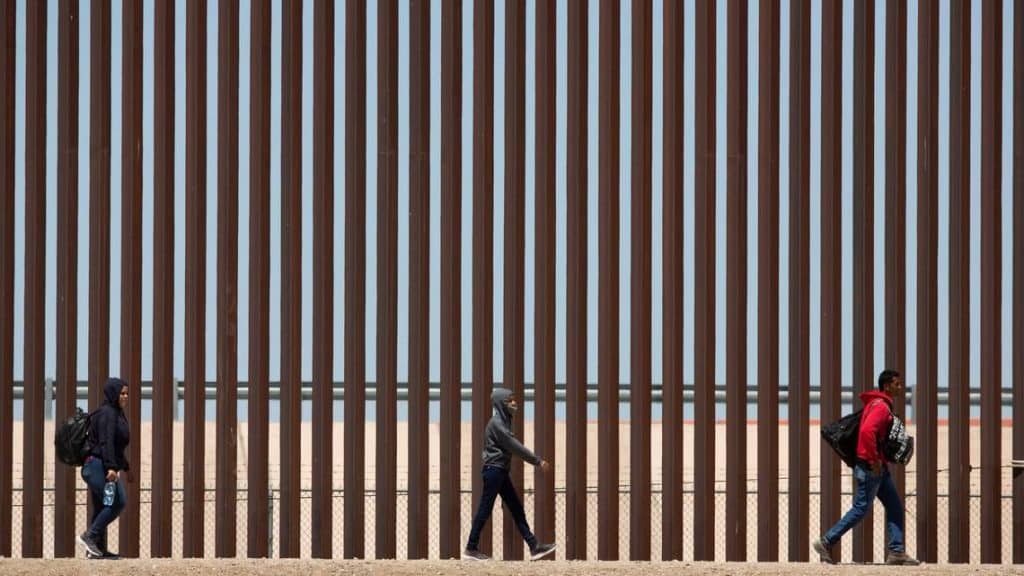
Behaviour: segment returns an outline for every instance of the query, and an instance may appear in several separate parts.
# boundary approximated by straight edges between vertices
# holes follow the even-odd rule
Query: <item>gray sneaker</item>
[[[490,560],[490,557],[476,549],[470,549],[466,548],[462,553],[461,558],[462,560],[479,561],[485,561]]]
[[[888,565],[897,565],[916,566],[921,564],[921,561],[908,555],[904,552],[889,551],[886,556],[885,563]]]
[[[88,556],[101,557],[103,556],[103,552],[92,538],[86,533],[82,533],[77,538],[78,543],[84,547]]]
[[[812,542],[812,548],[818,553],[820,562],[831,564],[836,564],[836,560],[832,556],[831,551],[831,547],[826,545],[822,537]]]
[[[531,556],[530,560],[537,560],[554,553],[555,549],[556,548],[554,544],[537,544],[531,551]]]

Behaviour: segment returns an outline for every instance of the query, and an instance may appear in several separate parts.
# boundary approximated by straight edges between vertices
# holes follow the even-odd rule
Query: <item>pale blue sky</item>
[[[621,30],[620,380],[627,386],[630,374],[630,59],[631,1],[623,0]],[[377,3],[371,0],[367,11],[367,281],[366,378],[376,378],[376,221]],[[88,321],[89,0],[80,1],[78,378],[87,378]],[[494,379],[503,375],[504,0],[495,1],[494,105]],[[917,97],[917,0],[910,0],[908,9],[907,130],[907,364],[904,368],[911,386],[916,383],[916,164]],[[249,1],[241,0],[239,70],[239,378],[248,374]],[[852,122],[853,2],[843,6],[843,384],[852,383]],[[597,381],[599,2],[590,0],[588,379]],[[312,379],[312,0],[303,0],[303,379]],[[431,3],[431,380],[440,379],[440,1]],[[876,6],[875,72],[875,367],[884,363],[885,1]],[[217,0],[210,0],[208,21],[207,379],[215,379],[217,201]],[[471,379],[472,354],[472,1],[463,2],[463,380]],[[399,380],[408,377],[408,2],[399,2]],[[662,0],[654,0],[653,87],[653,380],[662,380]],[[143,379],[152,377],[153,0],[145,0],[144,33]],[[335,379],[343,378],[345,4],[336,6],[335,70]],[[175,377],[184,377],[185,2],[177,3],[176,35],[176,198]],[[748,18],[749,349],[750,384],[757,384],[757,0],[750,1]],[[280,377],[280,0],[273,0],[270,378]],[[534,375],[535,0],[527,1],[525,379]],[[115,9],[112,29],[111,204],[112,220],[111,369],[115,374],[120,363],[121,13]],[[717,380],[725,381],[726,2],[718,2],[717,65]],[[565,381],[566,239],[566,2],[558,2],[557,177],[558,178],[557,321],[557,380]],[[818,382],[821,0],[812,0],[811,145],[811,381]],[[686,2],[684,376],[692,382],[694,329],[693,329],[693,244],[694,2]],[[788,383],[788,277],[789,0],[782,0],[780,113],[780,359],[781,383]],[[17,0],[15,379],[23,377],[25,0]],[[974,2],[972,15],[972,382],[979,380],[981,2]],[[1012,153],[1013,2],[1004,2],[1003,318],[1010,317],[1012,286]],[[940,0],[940,248],[948,244],[949,0]],[[56,324],[56,168],[47,172],[46,376],[55,376]],[[49,1],[47,158],[54,168],[57,151],[57,1]],[[939,273],[939,358],[948,358],[948,261],[940,249]],[[1011,354],[1003,353],[1004,385],[1009,385]],[[1010,349],[1010,322],[1003,323],[1003,345]],[[939,386],[947,384],[947,365],[939,364]]]

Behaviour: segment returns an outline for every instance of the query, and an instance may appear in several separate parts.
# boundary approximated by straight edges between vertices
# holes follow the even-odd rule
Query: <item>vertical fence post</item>
[[[663,350],[664,366],[663,389],[663,427],[662,560],[683,560],[683,433],[684,339],[683,334],[684,248],[684,169],[684,33],[685,5],[680,2],[664,3],[664,81],[663,208],[664,308],[663,312],[664,334]]]
[[[939,5],[932,2],[919,3],[918,23],[918,71],[917,198],[918,251],[917,308],[917,387],[913,394],[916,401],[914,412],[918,442],[916,490],[917,555],[923,562],[937,563],[937,528],[938,516],[937,493],[937,397],[938,349],[937,326],[938,302],[937,296],[938,242],[938,172],[939,30]]]
[[[759,103],[757,195],[758,209],[758,340],[757,385],[758,393],[757,416],[758,427],[757,462],[757,530],[758,536],[757,561],[777,562],[779,558],[779,281],[779,170],[780,2],[776,0],[762,0],[759,10],[759,78],[758,95]]]
[[[9,462],[13,459],[13,386],[14,324],[15,192],[15,159],[17,146],[15,134],[15,82],[4,82],[0,87],[4,105],[0,106],[0,461]],[[4,38],[0,44],[0,77],[14,78],[16,73],[16,2],[0,3],[0,24]],[[11,557],[12,485],[13,469],[7,468],[0,471],[0,556]]]
[[[950,63],[949,180],[949,307],[949,440],[950,493],[948,546],[950,563],[968,563],[970,556],[970,542],[973,538],[970,528],[970,463],[969,426],[970,359],[970,154],[971,18],[971,2],[964,0],[950,0]]]
[[[713,526],[715,518],[715,256],[715,210],[716,136],[715,132],[716,102],[716,25],[717,0],[697,3],[695,14],[696,53],[695,138],[696,157],[695,164],[695,318],[694,322],[695,340],[695,453],[694,518],[695,526]],[[711,530],[694,529],[694,560],[714,560],[715,537]]]
[[[587,405],[586,395],[587,381],[587,237],[588,125],[587,116],[588,88],[588,2],[574,1],[568,4],[567,85],[567,294],[566,328],[567,332],[566,441],[566,560],[585,560],[587,555],[587,495],[586,491]]]
[[[1013,460],[1024,461],[1024,56],[1024,9],[1016,9],[1014,13],[1014,69],[1013,73],[1014,91],[1012,104],[1014,123],[1013,162],[1013,207],[1014,212],[1013,227],[1013,295],[1013,385]],[[1013,469],[1013,502],[1012,506],[1013,528],[1013,563],[1018,564],[1024,563],[1024,468],[1018,467]]]

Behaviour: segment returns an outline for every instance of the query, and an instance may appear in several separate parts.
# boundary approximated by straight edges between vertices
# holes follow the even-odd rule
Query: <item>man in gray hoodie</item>
[[[488,556],[478,550],[479,539],[483,528],[490,517],[496,497],[500,494],[530,550],[532,561],[554,553],[555,544],[539,544],[526,519],[522,503],[516,491],[509,473],[512,454],[548,473],[551,468],[549,463],[539,458],[515,438],[512,428],[512,419],[519,406],[511,390],[497,387],[492,393],[494,413],[486,428],[482,458],[482,470],[483,488],[480,502],[462,558],[466,560],[489,560]]]

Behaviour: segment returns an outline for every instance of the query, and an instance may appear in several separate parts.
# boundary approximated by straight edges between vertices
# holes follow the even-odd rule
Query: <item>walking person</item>
[[[467,544],[461,558],[465,560],[490,560],[488,556],[478,550],[479,539],[483,528],[490,517],[496,497],[500,494],[513,518],[520,533],[529,547],[532,561],[554,553],[555,544],[539,544],[527,521],[524,510],[509,473],[512,454],[548,473],[552,466],[546,461],[539,458],[515,437],[512,430],[512,419],[519,406],[512,390],[497,388],[492,393],[493,415],[486,428],[482,456],[482,470],[483,486],[481,499],[472,526]]]
[[[107,528],[122,512],[126,503],[126,495],[123,480],[129,469],[129,464],[125,456],[125,450],[130,440],[130,430],[124,410],[128,403],[129,393],[128,383],[119,378],[109,378],[104,389],[105,403],[91,415],[88,441],[89,453],[81,470],[81,476],[89,488],[93,509],[88,530],[77,537],[86,552],[88,558],[117,558],[116,554],[110,552],[107,547]]]
[[[878,389],[861,393],[860,398],[865,406],[861,417],[857,443],[857,462],[852,471],[857,484],[851,509],[821,538],[813,542],[813,547],[822,562],[836,564],[836,559],[832,555],[832,548],[846,532],[861,522],[871,507],[876,496],[883,504],[885,511],[887,542],[885,563],[891,565],[919,565],[920,561],[908,555],[905,550],[905,512],[888,467],[886,456],[881,447],[888,437],[889,429],[893,421],[892,409],[895,398],[902,397],[905,390],[901,375],[896,370],[885,370],[878,376]]]

